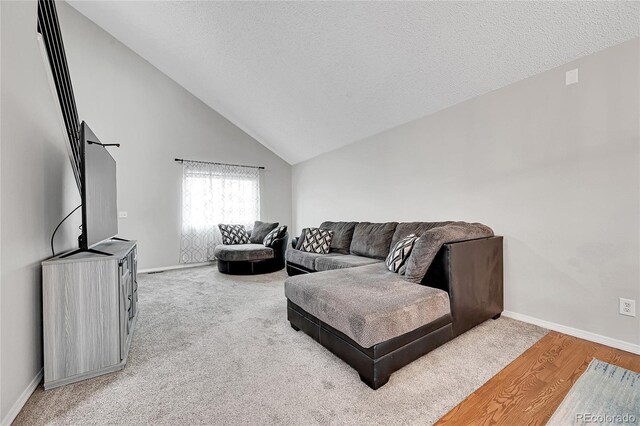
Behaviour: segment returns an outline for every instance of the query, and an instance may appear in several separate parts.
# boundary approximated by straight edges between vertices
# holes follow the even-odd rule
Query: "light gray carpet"
[[[545,329],[505,318],[487,322],[393,374],[387,384],[375,392],[361,382],[357,373],[302,332],[295,332],[286,320],[286,302],[283,289],[284,272],[252,277],[224,276],[211,266],[139,276],[140,311],[127,367],[123,371],[48,391],[38,387],[16,420],[17,425],[48,424],[207,424],[342,424],[365,423],[392,424],[429,424],[435,421],[513,360],[546,333]]]

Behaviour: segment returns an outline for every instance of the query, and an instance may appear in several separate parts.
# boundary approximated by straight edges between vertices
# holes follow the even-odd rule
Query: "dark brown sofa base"
[[[316,272],[299,265],[288,262],[286,262],[287,273],[289,276],[293,276],[302,274],[311,273]]]
[[[449,295],[451,307],[451,316],[446,319],[441,318],[416,330],[366,349],[361,347],[347,336],[316,318],[288,300],[288,318],[293,328],[302,330],[358,371],[362,380],[375,390],[385,384],[392,373],[441,345],[487,320],[499,318],[503,310],[503,238],[499,236],[445,244],[435,257],[421,284],[447,291]],[[287,272],[291,275],[314,272],[303,267],[287,262]]]
[[[440,318],[431,323],[416,330],[378,344],[370,348],[363,348],[341,332],[333,328],[288,300],[288,319],[293,329],[297,331],[301,330],[325,347],[348,364],[358,372],[362,381],[375,390],[387,383],[391,374],[452,339],[451,317],[447,315]]]
[[[217,260],[217,264],[219,272],[232,275],[250,275],[270,273],[283,269],[285,267],[284,262],[271,262],[270,260],[254,261],[229,261]]]

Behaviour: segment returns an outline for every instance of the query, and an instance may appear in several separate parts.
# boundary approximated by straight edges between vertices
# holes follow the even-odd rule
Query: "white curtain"
[[[182,204],[182,231],[180,263],[206,262],[213,259],[213,251],[216,245],[221,244],[221,237],[218,227],[219,223],[244,225],[248,229],[253,226],[254,221],[260,219],[260,176],[257,168],[188,161],[183,161]]]

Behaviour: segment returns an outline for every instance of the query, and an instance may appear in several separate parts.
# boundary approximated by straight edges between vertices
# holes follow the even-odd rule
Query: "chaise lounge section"
[[[465,224],[457,222],[423,222],[378,224],[347,222],[324,222],[319,228],[333,230],[340,243],[334,247],[332,240],[329,254],[308,253],[292,248],[286,252],[288,278],[285,282],[288,318],[294,330],[302,330],[357,370],[362,380],[374,390],[385,384],[393,372],[486,320],[499,317],[503,309],[503,291],[502,237],[494,236],[490,228],[477,224]],[[408,234],[417,234],[424,240],[421,247],[415,247],[411,253],[412,270],[407,270],[408,276],[392,272],[385,266],[384,259],[393,245]],[[417,277],[420,267],[424,268],[423,276]],[[302,242],[294,240],[298,248]]]

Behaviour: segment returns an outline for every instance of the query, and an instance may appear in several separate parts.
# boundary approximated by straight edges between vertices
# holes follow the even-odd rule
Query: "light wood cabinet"
[[[137,247],[135,241],[120,241],[112,240],[93,247],[97,250],[112,254],[107,256],[90,253],[78,253],[65,258],[59,256],[43,262],[43,326],[44,348],[44,388],[48,389],[122,369],[126,363],[137,316]]]

